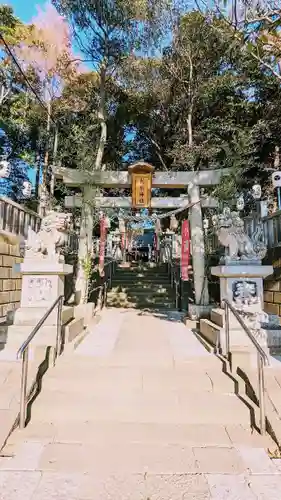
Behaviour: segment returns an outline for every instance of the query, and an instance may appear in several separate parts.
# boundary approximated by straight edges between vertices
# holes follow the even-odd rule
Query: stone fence
[[[10,232],[17,235],[20,235],[26,238],[27,236],[29,226],[36,232],[40,229],[41,217],[35,212],[24,207],[13,201],[8,198],[0,196],[0,229]]]
[[[15,264],[19,263],[23,260],[20,255],[20,245],[9,245],[3,238],[0,242],[0,321],[4,321],[9,311],[13,311],[19,307],[21,295],[21,275],[15,273],[13,269]],[[39,230],[41,218],[38,214],[24,207],[5,197],[0,197],[0,229],[26,238],[29,225],[36,231]]]

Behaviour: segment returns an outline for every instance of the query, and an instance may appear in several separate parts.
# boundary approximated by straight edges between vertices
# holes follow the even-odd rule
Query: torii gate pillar
[[[195,305],[191,307],[189,312],[191,316],[198,317],[202,316],[209,305],[208,282],[205,277],[206,273],[205,264],[205,253],[204,236],[202,214],[200,199],[200,189],[198,185],[191,182],[188,186],[189,201],[196,204],[190,208],[190,224],[191,234],[192,256],[194,281],[195,299]]]

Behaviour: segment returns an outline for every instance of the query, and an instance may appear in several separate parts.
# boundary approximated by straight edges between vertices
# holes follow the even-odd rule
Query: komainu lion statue
[[[25,243],[25,257],[29,258],[34,257],[48,258],[49,259],[58,262],[62,261],[61,254],[62,249],[66,245],[68,238],[68,233],[70,228],[71,216],[70,214],[66,214],[55,210],[52,210],[42,219],[40,231],[36,234],[29,226],[28,237]]]
[[[237,261],[249,261],[253,262],[262,260],[266,254],[266,246],[262,239],[263,237],[263,231],[261,226],[258,226],[251,239],[245,232],[244,227],[244,223],[237,212],[231,212],[229,208],[225,208],[222,214],[216,215],[213,218],[213,222],[219,241],[226,249],[226,254],[223,262],[227,263]]]

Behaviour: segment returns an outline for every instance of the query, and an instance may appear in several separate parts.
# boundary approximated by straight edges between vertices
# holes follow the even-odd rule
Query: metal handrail
[[[105,297],[104,305],[106,305],[106,299],[108,288],[108,282],[109,284],[109,288],[111,288],[112,284],[112,279],[114,272],[114,264],[116,264],[116,260],[114,259],[112,259],[110,260],[104,264],[104,270],[108,265],[109,267],[109,274],[105,279],[103,283],[92,289],[91,288],[91,293],[96,291],[99,290],[104,290],[104,299]]]
[[[28,356],[29,346],[31,342],[46,320],[58,305],[57,326],[56,347],[55,349],[54,364],[57,357],[60,353],[61,345],[62,319],[62,307],[64,299],[64,295],[60,295],[54,302],[50,308],[46,312],[33,329],[27,339],[23,343],[19,349],[17,353],[17,359],[22,358],[21,392],[20,399],[20,408],[19,425],[20,429],[25,428],[26,421],[27,403],[27,387],[28,365]]]
[[[265,393],[264,370],[264,365],[267,364],[269,365],[269,359],[267,354],[256,339],[250,330],[237,311],[233,306],[226,298],[221,301],[225,304],[225,321],[226,343],[226,352],[229,359],[230,352],[230,339],[229,316],[229,310],[230,310],[253,344],[257,351],[258,371],[259,395],[260,421],[260,431],[263,436],[266,432],[266,423],[265,400]]]
[[[175,288],[176,299],[175,302],[175,306],[178,311],[179,308],[179,299],[182,300],[181,297],[181,287],[180,282],[177,278],[176,266],[174,266],[174,263],[172,259],[169,259],[167,263],[168,263],[168,274],[170,274],[172,288]]]

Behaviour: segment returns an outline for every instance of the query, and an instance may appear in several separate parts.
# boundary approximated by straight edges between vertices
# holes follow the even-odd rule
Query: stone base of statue
[[[265,351],[269,354],[266,329],[262,325],[268,321],[268,316],[263,310],[263,279],[267,276],[272,274],[273,270],[272,266],[264,266],[254,262],[244,263],[240,261],[239,263],[230,263],[211,268],[212,274],[220,278],[221,309],[223,310],[225,306],[224,299],[227,299],[239,314],[248,327]],[[251,341],[230,310],[229,313],[229,323],[231,351],[241,352],[252,352],[254,363],[256,362],[256,352]],[[225,331],[225,326],[223,322],[224,328],[221,329],[220,335],[221,351],[225,351],[226,342]]]
[[[13,324],[8,327],[7,334],[7,340],[10,345],[19,347],[26,339],[36,325],[59,296],[64,295],[64,279],[66,275],[72,273],[73,267],[69,265],[62,263],[53,262],[46,259],[38,260],[25,259],[24,263],[16,265],[16,272],[22,274],[22,290],[20,308],[14,313]],[[57,306],[47,319],[37,334],[33,344],[36,345],[56,347],[56,343],[58,319],[58,308]],[[62,321],[66,323],[72,319],[73,313],[72,308],[64,308]]]

